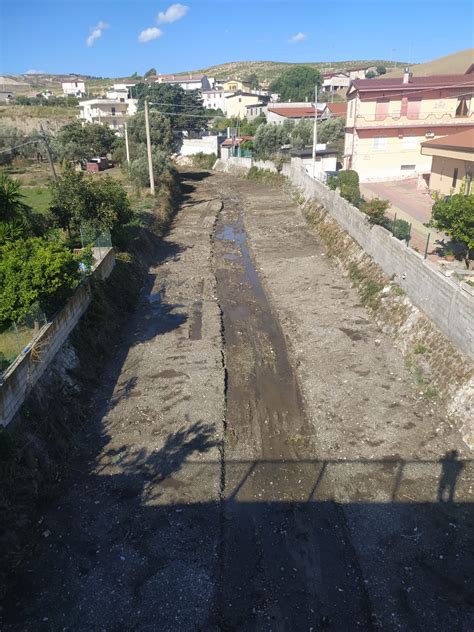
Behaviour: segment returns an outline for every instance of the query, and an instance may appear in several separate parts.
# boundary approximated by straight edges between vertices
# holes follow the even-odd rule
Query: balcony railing
[[[474,125],[474,112],[466,116],[456,116],[450,113],[438,113],[421,114],[413,116],[395,114],[369,115],[357,115],[355,122],[355,126],[359,128],[402,126],[414,126],[418,125],[423,126],[452,125]]]

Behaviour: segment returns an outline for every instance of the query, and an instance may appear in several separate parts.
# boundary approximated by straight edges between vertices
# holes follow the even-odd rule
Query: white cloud
[[[90,28],[90,35],[87,37],[86,42],[88,47],[92,47],[96,39],[98,39],[103,35],[103,30],[109,28],[109,24],[101,20],[96,26]]]
[[[292,43],[299,43],[303,41],[307,38],[307,35],[305,33],[299,32],[298,33],[290,37],[288,41]]]
[[[160,28],[155,27],[151,27],[144,30],[139,34],[138,39],[139,43],[145,43],[161,37],[163,33]]]
[[[188,13],[190,7],[178,3],[170,5],[164,12],[160,12],[157,17],[157,23],[172,23],[181,19]]]
[[[30,69],[28,70],[27,70],[25,74],[28,75],[32,75],[45,74],[45,71],[42,70]]]

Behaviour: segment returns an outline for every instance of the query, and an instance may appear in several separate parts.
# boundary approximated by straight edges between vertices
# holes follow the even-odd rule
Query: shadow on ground
[[[471,630],[474,596],[471,580],[474,515],[472,503],[455,503],[458,486],[463,484],[463,474],[472,464],[449,452],[441,462],[389,460],[373,461],[282,461],[260,460],[226,462],[218,457],[206,458],[224,449],[215,438],[215,429],[201,421],[168,436],[161,450],[150,452],[125,445],[102,452],[99,468],[94,458],[89,459],[69,491],[40,527],[33,557],[12,576],[4,609],[4,630],[89,630],[94,629],[173,630],[354,629]],[[361,471],[386,468],[391,500],[378,502],[370,499],[375,490],[353,488],[350,483]],[[429,495],[443,502],[401,498],[415,468],[433,482]],[[299,482],[291,498],[280,491],[292,477]],[[98,448],[109,439],[102,435]]]

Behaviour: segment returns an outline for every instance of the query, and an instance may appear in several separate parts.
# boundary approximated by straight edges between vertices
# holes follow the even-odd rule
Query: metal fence
[[[38,304],[35,304],[26,315],[16,322],[0,331],[0,374],[6,371],[9,367],[22,352],[27,350],[34,339],[48,322],[45,314]]]

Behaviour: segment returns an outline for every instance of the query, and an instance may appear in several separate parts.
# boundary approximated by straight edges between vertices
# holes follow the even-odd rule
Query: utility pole
[[[317,113],[318,91],[318,86],[316,83],[315,90],[315,103],[314,107],[315,109],[314,113],[313,134],[313,142],[312,161],[312,165],[313,167],[312,172],[312,176],[315,180],[316,168],[316,157],[317,135]]]
[[[148,101],[146,98],[144,103],[145,109],[145,123],[146,129],[147,151],[149,169],[150,191],[153,196],[155,195],[155,187],[153,169],[152,161],[151,142],[150,132],[149,121]]]
[[[40,124],[40,128],[41,132],[40,134],[44,143],[48,158],[51,169],[53,176],[53,178],[57,181],[58,178],[55,169],[50,149],[49,144],[48,138],[42,124]]]
[[[128,137],[128,131],[127,122],[125,122],[124,128],[124,132],[126,148],[126,157],[128,165],[130,164],[129,142]]]

